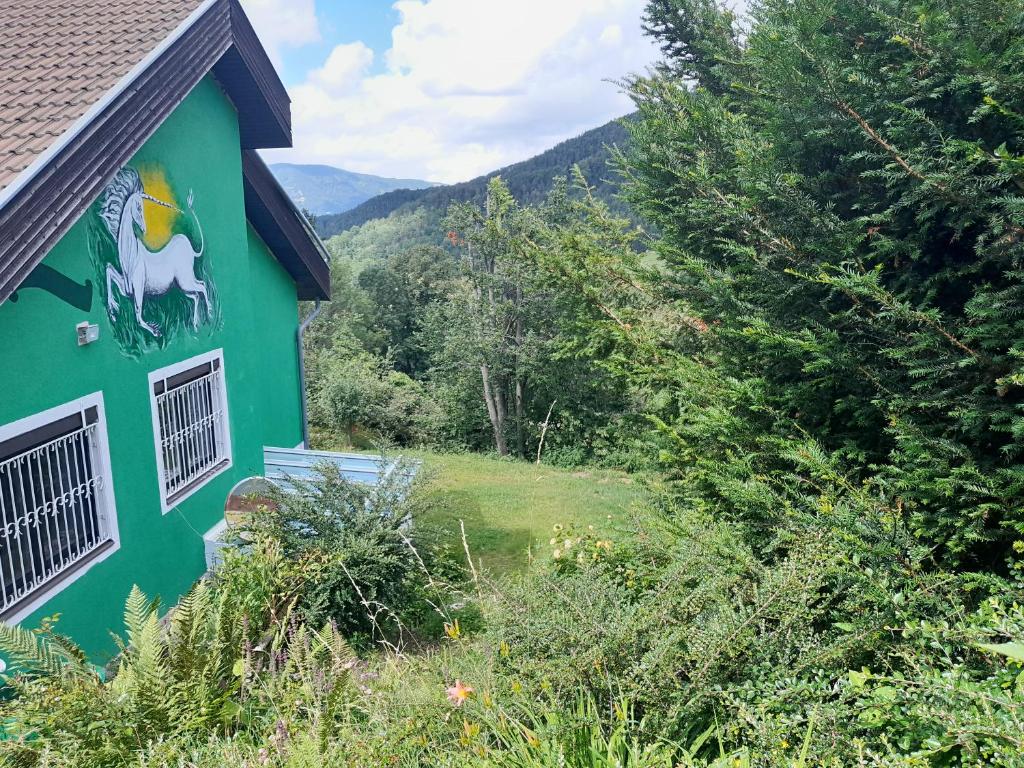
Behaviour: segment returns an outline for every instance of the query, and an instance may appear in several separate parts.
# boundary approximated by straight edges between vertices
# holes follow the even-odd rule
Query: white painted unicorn
[[[141,238],[147,231],[142,205],[144,200],[182,212],[175,206],[151,196],[145,192],[139,173],[134,168],[126,167],[121,169],[106,189],[101,203],[100,216],[116,242],[120,268],[107,264],[107,308],[112,319],[119,311],[117,298],[112,288],[116,286],[122,295],[132,300],[137,323],[155,337],[161,336],[161,328],[142,317],[145,297],[166,295],[176,284],[193,303],[193,328],[198,329],[200,320],[199,301],[201,296],[208,319],[212,312],[206,285],[194,275],[194,263],[205,251],[205,242],[200,224],[193,208],[193,193],[189,191],[187,204],[199,230],[200,248],[196,251],[187,235],[176,233],[160,251],[150,251]]]

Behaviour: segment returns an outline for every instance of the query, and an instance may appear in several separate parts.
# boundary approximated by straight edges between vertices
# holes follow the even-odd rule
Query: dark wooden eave
[[[0,304],[10,296],[92,203],[113,176],[151,136],[205,75],[212,71],[238,110],[242,149],[291,146],[290,101],[286,91],[237,0],[212,0],[210,6],[97,114],[21,185],[0,210]]]
[[[330,299],[330,276],[327,253],[306,217],[300,212],[255,151],[243,149],[242,158],[244,198],[247,219],[269,248],[295,281],[300,300]]]

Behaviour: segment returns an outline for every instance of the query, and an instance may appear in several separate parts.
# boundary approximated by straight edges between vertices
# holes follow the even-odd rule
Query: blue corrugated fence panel
[[[284,490],[293,490],[288,478],[307,479],[316,477],[316,466],[327,462],[337,467],[342,477],[351,482],[356,482],[374,486],[397,469],[400,459],[348,453],[264,447],[264,476]],[[419,466],[419,462],[406,462],[400,471],[411,481]]]

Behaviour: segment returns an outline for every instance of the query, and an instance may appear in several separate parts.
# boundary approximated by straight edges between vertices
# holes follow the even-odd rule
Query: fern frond
[[[0,623],[0,653],[8,657],[16,666],[35,673],[55,677],[66,676],[82,678],[95,677],[95,673],[84,660],[84,654],[68,640],[59,643],[19,626]]]
[[[206,581],[201,581],[183,597],[171,615],[168,641],[170,669],[174,677],[179,680],[185,679],[192,674],[194,670],[205,662],[209,642],[207,629],[210,619],[210,589]]]
[[[331,669],[336,670],[354,662],[358,658],[335,625],[329,623],[320,631],[313,630],[312,634],[315,641],[314,653],[324,652],[329,658]]]
[[[142,678],[148,681],[156,688],[161,687],[169,678],[166,659],[163,629],[156,613],[152,611],[143,625],[142,631],[134,648],[134,666]]]
[[[129,646],[136,646],[150,613],[150,601],[137,585],[133,585],[125,606],[124,621]]]

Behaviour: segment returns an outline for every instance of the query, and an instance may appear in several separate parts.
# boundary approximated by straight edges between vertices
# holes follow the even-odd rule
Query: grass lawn
[[[425,521],[451,533],[451,545],[462,551],[460,520],[464,522],[467,540],[474,560],[493,576],[523,570],[528,566],[531,548],[535,556],[549,556],[553,525],[593,526],[608,533],[609,515],[615,523],[621,522],[631,505],[642,493],[636,482],[623,473],[604,470],[569,471],[477,454],[444,454],[415,450],[395,450],[399,454],[421,460],[430,503]],[[376,453],[371,443],[357,440],[355,448],[345,446],[340,436],[315,429],[312,443],[317,449]]]
[[[415,457],[423,459],[431,502],[427,520],[451,532],[455,543],[461,549],[459,521],[464,521],[469,547],[474,559],[494,576],[527,568],[531,547],[535,554],[547,555],[553,526],[557,523],[581,526],[592,524],[600,530],[607,528],[608,516],[620,520],[641,491],[625,474],[601,470],[567,471],[521,462],[505,461],[482,455],[444,455],[416,452]]]

